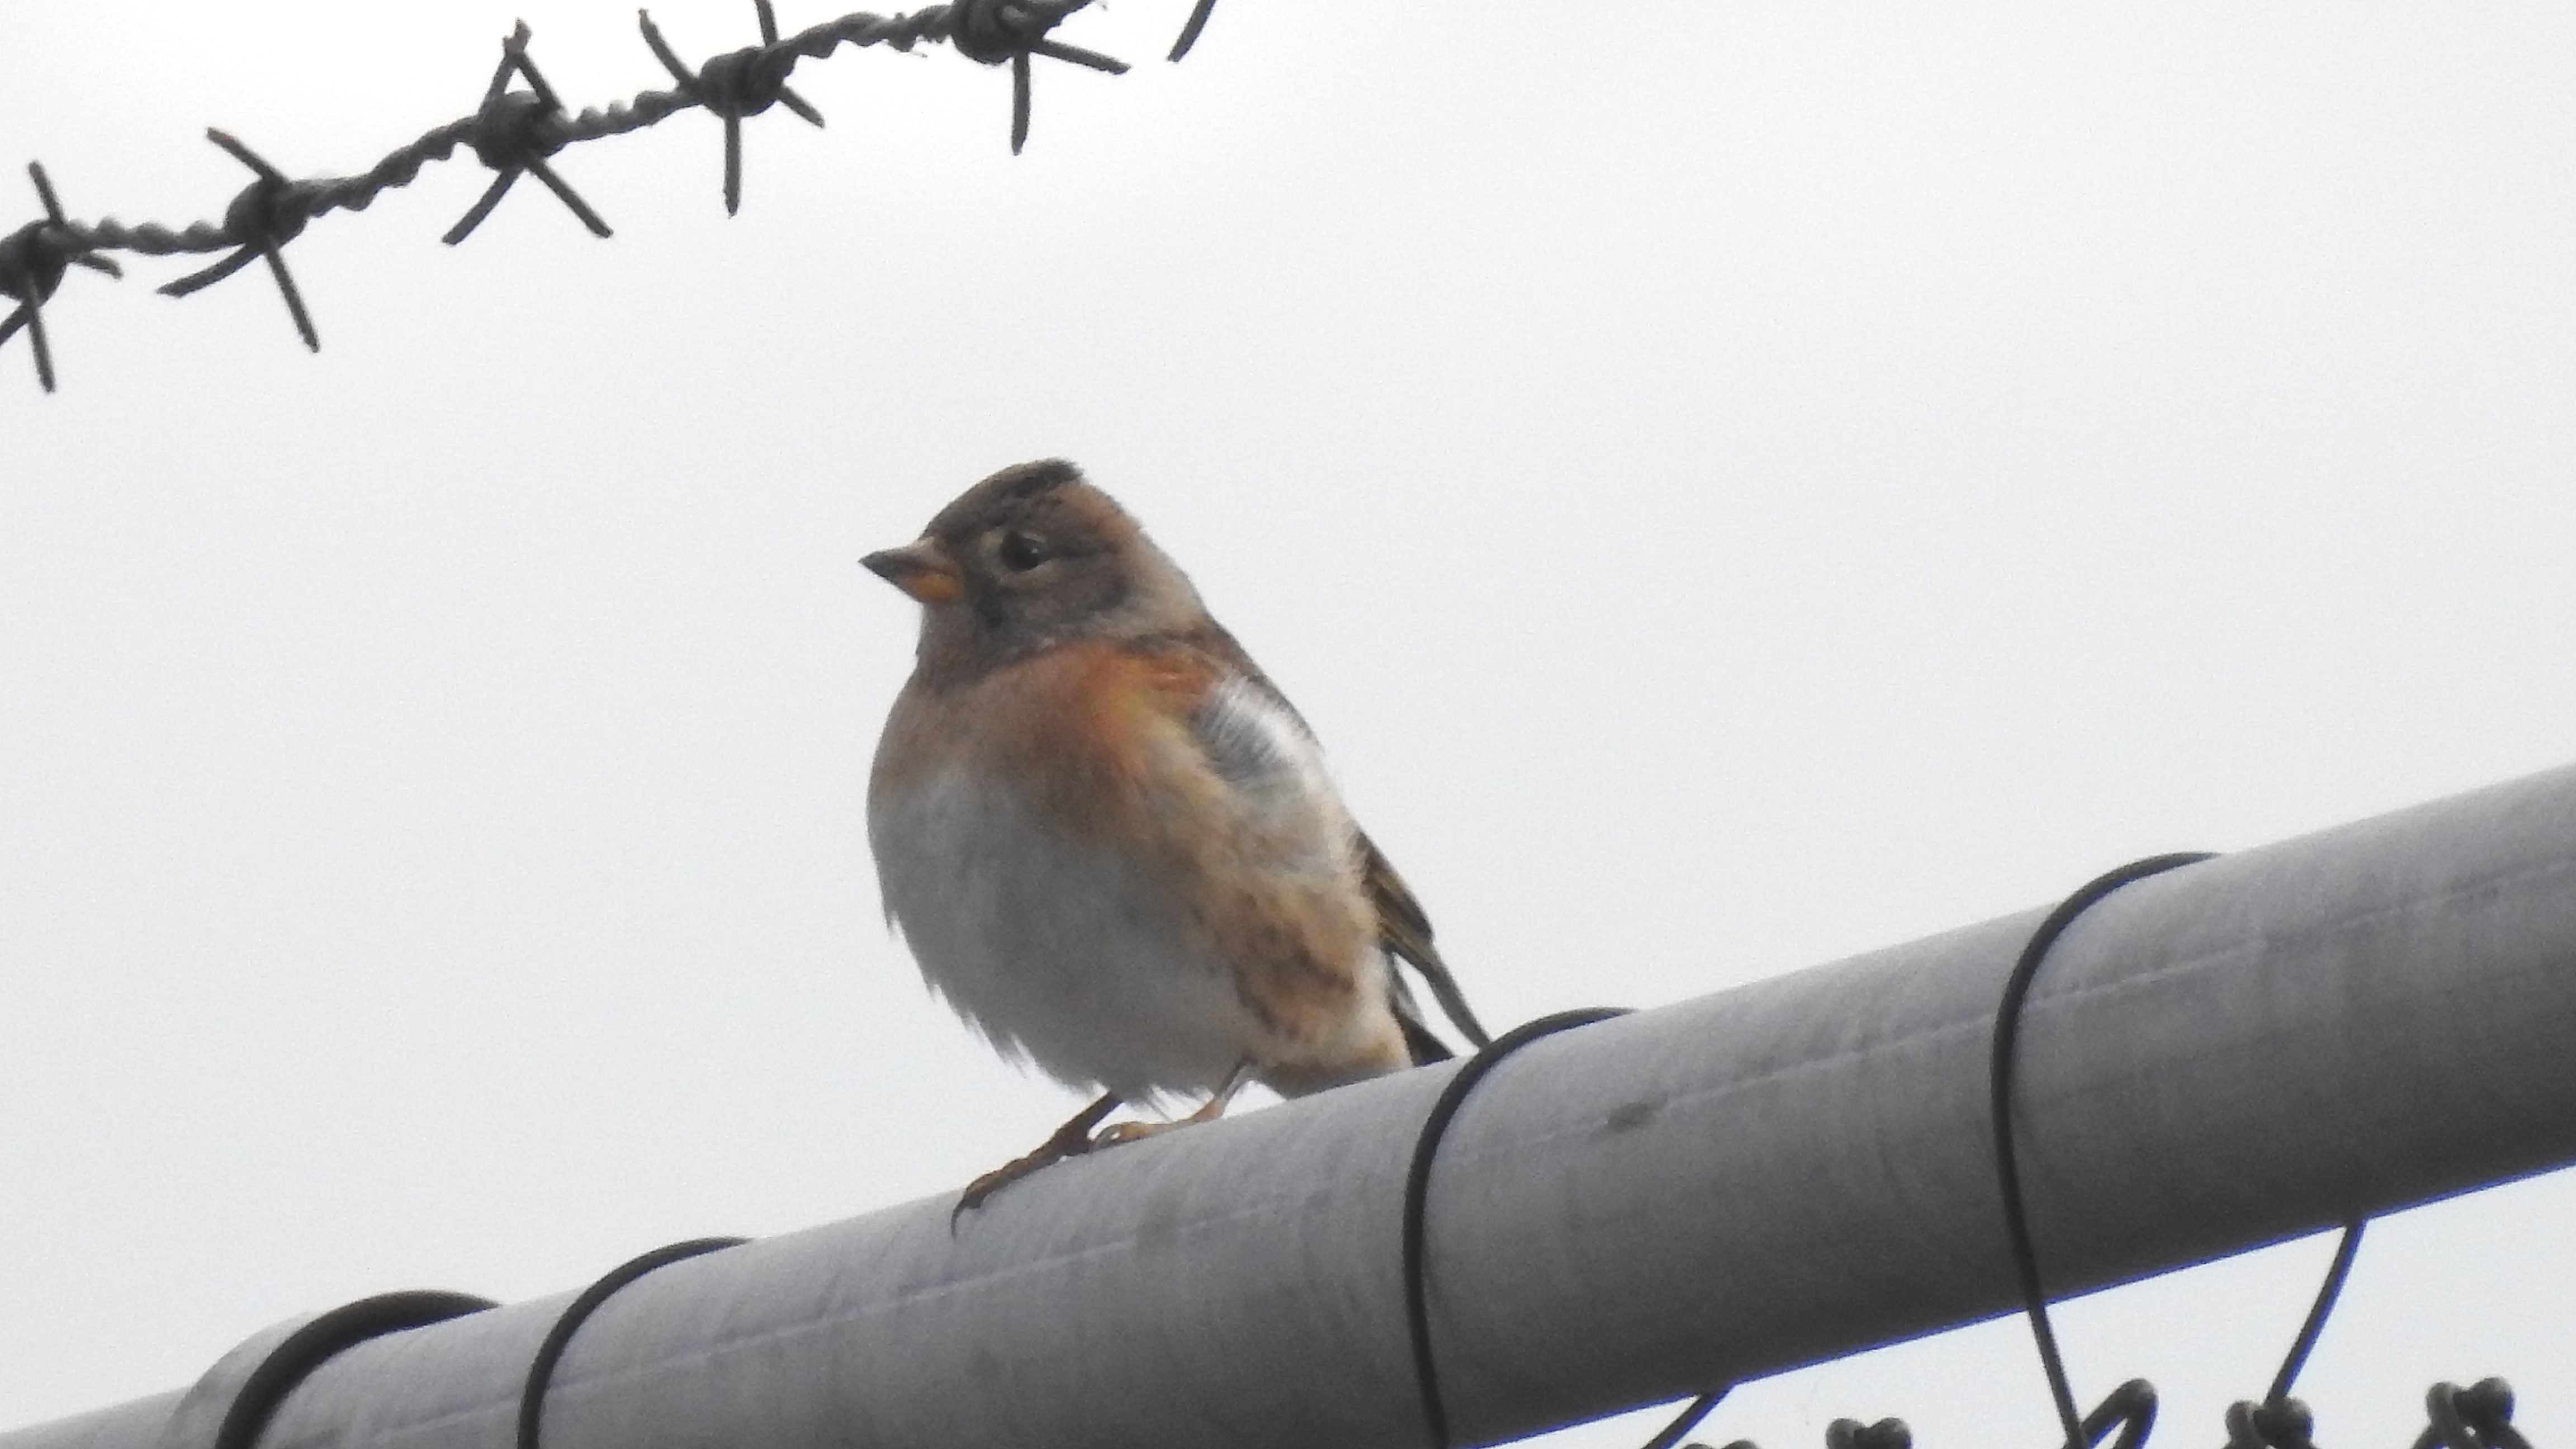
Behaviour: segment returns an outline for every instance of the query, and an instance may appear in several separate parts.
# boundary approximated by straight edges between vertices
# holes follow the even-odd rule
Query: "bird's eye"
[[[1026,571],[1045,561],[1050,555],[1045,539],[1022,530],[1013,530],[1003,535],[997,547],[996,556],[1003,565],[1015,571]]]

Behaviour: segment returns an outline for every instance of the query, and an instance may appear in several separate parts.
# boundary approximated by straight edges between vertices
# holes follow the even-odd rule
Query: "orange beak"
[[[861,559],[862,564],[920,603],[934,605],[956,600],[963,592],[962,575],[955,564],[938,544],[926,538],[906,546],[878,551]]]

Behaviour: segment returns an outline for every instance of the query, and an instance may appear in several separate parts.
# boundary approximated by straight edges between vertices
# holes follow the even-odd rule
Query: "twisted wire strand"
[[[446,160],[471,141],[479,118],[469,115],[436,126],[360,173],[351,176],[306,178],[295,184],[306,189],[304,209],[309,218],[340,210],[363,211],[384,191],[410,185],[427,165]],[[812,26],[761,50],[803,59],[826,59],[841,46],[884,46],[907,53],[921,43],[950,41],[963,5],[940,5],[888,17],[860,11]],[[246,241],[221,222],[196,221],[179,230],[154,222],[128,224],[108,217],[95,221],[70,221],[65,228],[76,245],[92,251],[120,250],[152,255],[206,253],[231,249]],[[675,89],[647,89],[628,99],[585,108],[559,123],[566,145],[590,142],[650,127],[678,112],[701,106],[699,99]],[[1043,7],[1053,24],[1089,2]]]
[[[573,113],[560,108],[527,61],[525,25],[504,44],[504,71],[477,112],[438,124],[355,175],[288,178],[221,131],[207,134],[259,173],[218,220],[201,220],[177,227],[156,221],[76,220],[54,213],[31,227],[21,250],[38,245],[100,271],[107,251],[166,256],[231,252],[235,255],[164,290],[179,296],[232,274],[254,260],[266,260],[309,346],[319,346],[280,255],[284,246],[311,220],[338,211],[363,211],[386,191],[410,185],[424,169],[482,141],[489,156],[495,107],[513,65],[534,91],[509,94],[542,112],[542,154],[650,127],[681,111],[708,106],[704,86],[652,89]],[[942,42],[982,65],[1010,65],[1013,83],[1013,151],[1027,136],[1031,61],[1041,57],[1113,74],[1126,71],[1124,62],[1053,39],[1053,29],[1092,0],[957,0],[891,16],[855,11],[777,39],[765,5],[761,16],[765,43],[721,54],[695,71],[774,76],[779,87],[800,61],[826,59],[843,46],[909,50]],[[739,115],[717,111],[728,123],[726,199],[729,211],[739,202]],[[42,326],[36,307],[52,292],[52,275],[27,284],[11,276],[11,286],[41,294],[21,301],[18,325],[33,332]],[[539,161],[527,161],[528,168],[603,236],[606,231]],[[40,351],[38,372],[50,392],[53,373]],[[509,187],[497,183],[480,210],[487,211]],[[1189,19],[1191,36],[1205,20],[1205,3]]]

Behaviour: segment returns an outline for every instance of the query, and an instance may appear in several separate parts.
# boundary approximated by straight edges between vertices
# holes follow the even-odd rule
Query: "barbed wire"
[[[462,243],[525,175],[535,177],[596,236],[608,238],[612,229],[557,171],[551,159],[568,147],[643,129],[692,107],[707,110],[724,123],[724,201],[729,215],[740,210],[742,121],[780,105],[819,128],[824,117],[786,85],[800,61],[827,57],[843,45],[911,51],[917,45],[943,42],[974,62],[1013,69],[1011,149],[1019,154],[1029,134],[1032,60],[1042,57],[1116,75],[1129,67],[1117,59],[1052,39],[1052,29],[1092,0],[960,0],[890,17],[857,11],[780,38],[770,0],[754,0],[762,42],[686,65],[643,9],[637,12],[641,35],[676,85],[571,114],[529,56],[530,28],[521,20],[502,42],[502,58],[474,112],[433,128],[355,176],[292,178],[230,133],[210,127],[206,137],[254,173],[217,221],[185,225],[71,220],[40,163],[27,165],[44,215],[0,237],[0,295],[18,303],[0,324],[0,345],[24,329],[41,387],[53,393],[56,379],[43,310],[73,266],[122,277],[112,250],[159,256],[228,252],[220,261],[157,288],[162,295],[182,298],[263,261],[306,348],[319,351],[319,335],[283,252],[311,221],[336,211],[363,211],[384,191],[409,185],[426,166],[465,148],[495,174],[485,192],[441,239],[450,246]],[[1206,24],[1215,0],[1198,0],[1167,58],[1186,56]]]

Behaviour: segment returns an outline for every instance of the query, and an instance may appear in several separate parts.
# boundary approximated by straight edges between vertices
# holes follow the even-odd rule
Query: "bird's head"
[[[1015,465],[982,480],[941,510],[914,543],[869,554],[862,563],[925,606],[919,655],[925,673],[967,672],[1008,662],[1057,643],[1084,638],[1130,638],[1191,628],[1205,621],[1204,607],[1184,574],[1112,498],[1085,480],[1073,463],[1051,459]]]

